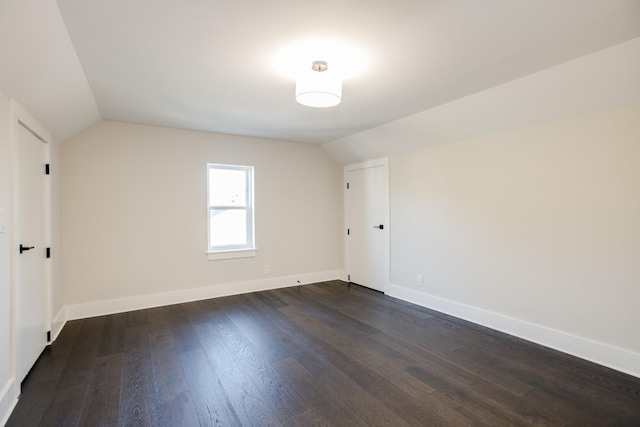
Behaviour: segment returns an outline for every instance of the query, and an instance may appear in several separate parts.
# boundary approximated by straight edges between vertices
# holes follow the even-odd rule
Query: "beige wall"
[[[11,320],[11,306],[12,297],[10,277],[10,245],[9,236],[10,224],[9,220],[10,208],[9,202],[10,194],[9,151],[10,142],[9,133],[10,116],[9,111],[9,99],[0,91],[0,210],[4,211],[6,228],[4,233],[0,233],[0,425],[3,421],[3,417],[7,414],[9,405],[13,403],[13,390],[7,389],[13,378],[13,371],[11,363],[13,349],[11,339],[13,335]]]
[[[52,254],[51,260],[52,276],[51,302],[52,306],[52,329],[54,334],[58,333],[64,322],[64,296],[62,264],[62,241],[63,239],[61,227],[62,223],[62,208],[61,204],[62,192],[61,184],[62,182],[62,165],[61,152],[62,146],[58,141],[53,141],[50,145],[50,158],[51,176],[52,214],[51,220],[52,224],[51,246]]]
[[[396,156],[390,158],[391,204],[391,283],[402,287],[538,325],[640,354],[640,309],[640,107],[639,103],[624,107]],[[425,275],[425,288],[416,287],[417,274]]]
[[[63,144],[63,236],[65,303],[70,305],[222,285],[231,283],[338,270],[342,270],[341,218],[342,214],[341,167],[335,163],[317,146],[114,122],[102,121]],[[207,162],[255,165],[255,195],[257,256],[253,258],[207,261],[206,168]],[[268,277],[262,272],[265,264],[270,265],[271,273]]]

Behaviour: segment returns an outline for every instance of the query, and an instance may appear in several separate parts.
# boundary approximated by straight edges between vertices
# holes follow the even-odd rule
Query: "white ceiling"
[[[101,119],[107,119],[311,143],[331,142],[332,151],[340,145],[342,162],[349,157],[353,143],[362,148],[372,129],[380,129],[379,135],[389,135],[385,123],[399,121],[392,129],[410,122],[415,144],[426,135],[441,132],[432,120],[441,114],[426,114],[433,119],[423,121],[421,111],[457,110],[446,121],[452,131],[472,122],[462,100],[491,88],[499,98],[503,85],[640,36],[640,0],[401,0],[397,1],[327,0],[315,3],[290,0],[134,0],[0,0],[0,91],[19,102],[61,142]],[[358,48],[368,67],[365,72],[344,81],[343,103],[331,109],[313,109],[294,102],[295,81],[279,72],[273,61],[285,46],[320,37]],[[595,80],[590,92],[609,92],[611,78],[616,72]],[[615,103],[591,102],[591,109],[608,108]],[[488,127],[484,125],[461,133],[467,137]],[[541,108],[558,103],[552,95]],[[563,114],[578,114],[580,109],[566,109]],[[519,119],[510,126],[536,121]],[[420,134],[415,134],[416,119],[421,124]],[[560,97],[564,92],[544,87]],[[527,107],[518,114],[529,115]]]
[[[108,0],[57,0],[60,12],[101,117],[105,119],[312,143],[334,141],[452,101],[640,36],[640,0],[621,0],[331,0],[312,2],[296,0]],[[342,105],[328,109],[314,109],[296,104],[294,97],[295,82],[278,72],[273,61],[282,48],[301,40],[330,38],[358,48],[370,66],[363,74],[344,81]]]

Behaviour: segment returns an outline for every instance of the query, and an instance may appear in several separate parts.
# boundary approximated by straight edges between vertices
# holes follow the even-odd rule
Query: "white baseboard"
[[[66,309],[64,306],[55,317],[52,322],[51,327],[51,342],[55,341],[66,323],[67,319],[66,313]]]
[[[4,426],[7,422],[13,410],[18,402],[18,392],[15,385],[15,381],[12,377],[5,385],[0,392],[0,426]]]
[[[325,271],[320,272],[233,283],[222,284],[204,287],[187,289],[179,291],[144,295],[132,297],[99,301],[66,306],[66,320],[72,320],[137,310],[168,305],[220,297],[267,290],[308,284],[340,279],[340,271]]]
[[[529,341],[567,353],[572,355],[640,378],[640,354],[574,335],[468,305],[445,299],[393,284],[390,284],[387,289],[387,295],[466,320],[478,324],[522,338]]]

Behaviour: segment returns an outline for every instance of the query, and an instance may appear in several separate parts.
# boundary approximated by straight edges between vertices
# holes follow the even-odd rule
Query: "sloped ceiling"
[[[616,107],[632,103],[640,103],[640,37],[559,65],[526,76],[383,125],[324,144],[324,148],[334,160],[343,163],[353,163],[397,153],[416,150],[469,139],[494,133]]]
[[[636,0],[480,0],[403,0],[399,1],[327,0],[323,2],[232,0],[57,0],[0,0],[0,90],[17,100],[62,140],[101,118],[106,119],[310,143],[325,143],[345,139],[381,125],[466,97],[640,36],[640,2]],[[344,81],[342,104],[330,109],[314,109],[297,104],[294,99],[295,80],[279,71],[276,59],[285,47],[305,40],[330,39],[340,45],[351,45],[361,54],[364,71]]]
[[[92,93],[65,27],[56,4],[53,0],[0,0],[0,90],[7,96],[16,100],[48,130],[56,140],[63,141],[83,129],[100,120],[100,114]]]

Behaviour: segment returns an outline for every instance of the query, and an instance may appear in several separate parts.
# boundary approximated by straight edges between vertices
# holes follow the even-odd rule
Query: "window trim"
[[[255,217],[254,194],[254,166],[207,163],[207,252],[209,260],[240,258],[255,256],[256,249],[255,244]],[[211,246],[210,238],[211,232],[211,223],[210,216],[212,210],[244,210],[246,213],[246,226],[247,243],[240,245]],[[245,197],[246,203],[244,206],[225,206],[211,205],[210,197],[211,181],[209,176],[211,169],[243,171],[246,177]]]
[[[208,260],[220,260],[229,259],[244,258],[255,257],[257,250],[255,249],[248,249],[244,250],[230,250],[211,252],[207,252],[207,256]]]

